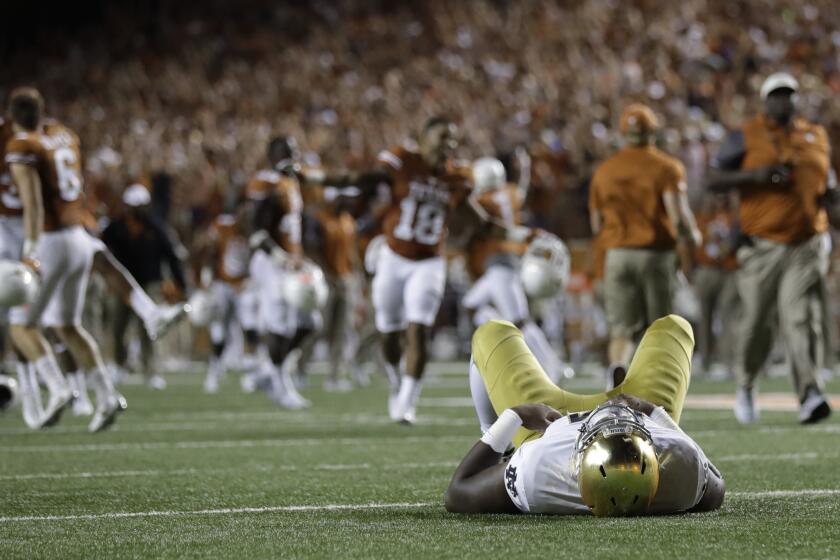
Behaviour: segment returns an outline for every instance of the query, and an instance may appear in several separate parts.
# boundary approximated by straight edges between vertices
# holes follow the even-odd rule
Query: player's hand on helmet
[[[20,261],[31,270],[35,275],[40,275],[40,270],[41,266],[40,262],[37,258],[33,257],[28,257],[24,256]]]
[[[656,407],[656,405],[644,399],[625,393],[620,393],[607,401],[608,404],[614,404],[625,405],[632,409],[645,414],[650,415]]]
[[[551,423],[559,419],[563,416],[560,412],[544,404],[525,404],[511,408],[522,419],[523,427],[527,429],[541,432],[546,430]]]

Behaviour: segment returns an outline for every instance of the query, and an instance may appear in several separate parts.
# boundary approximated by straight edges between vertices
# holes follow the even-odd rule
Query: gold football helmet
[[[647,512],[657,491],[659,483],[659,463],[652,442],[650,432],[645,428],[641,415],[624,405],[607,404],[597,408],[589,415],[581,429],[577,444],[577,472],[579,488],[584,502],[598,516],[624,516],[641,515]]]

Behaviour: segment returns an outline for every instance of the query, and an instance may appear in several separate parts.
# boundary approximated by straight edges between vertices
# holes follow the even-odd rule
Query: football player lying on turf
[[[716,510],[723,502],[725,487],[722,477],[697,444],[681,430],[678,424],[689,382],[691,357],[694,344],[691,326],[679,316],[670,315],[654,322],[644,335],[623,382],[614,389],[602,394],[579,395],[559,389],[549,380],[525,344],[521,332],[508,322],[493,321],[479,328],[473,338],[470,383],[474,401],[484,434],[459,465],[445,495],[446,510],[458,513],[518,513],[579,514],[593,513],[599,516],[658,514]],[[516,448],[509,461],[503,463],[503,456],[512,447]]]

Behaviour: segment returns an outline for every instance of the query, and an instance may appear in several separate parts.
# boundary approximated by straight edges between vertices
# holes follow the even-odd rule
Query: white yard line
[[[798,490],[784,490],[764,491],[742,492],[727,492],[725,497],[745,498],[749,499],[770,498],[778,497],[781,498],[807,496],[823,497],[836,496],[840,495],[840,489],[802,489]]]
[[[476,436],[466,435],[464,436],[417,436],[399,437],[393,436],[385,437],[311,438],[270,439],[260,440],[232,440],[163,442],[121,443],[45,445],[7,446],[2,449],[4,453],[26,453],[120,451],[163,449],[212,449],[301,446],[340,445],[351,445],[384,443],[393,444],[398,443],[449,442],[461,442],[477,440]]]
[[[249,465],[228,469],[186,469],[164,470],[157,469],[87,472],[49,473],[31,473],[12,475],[0,475],[0,482],[12,481],[86,479],[132,477],[161,477],[191,475],[202,475],[235,472],[239,473],[252,467],[254,471],[265,472],[280,470],[285,472],[302,470],[341,471],[370,470],[404,470],[446,468],[455,468],[459,463],[455,461],[442,461],[440,462],[377,464],[366,463],[299,465],[269,464]]]
[[[269,416],[261,417],[257,416],[251,417],[246,414],[239,418],[237,423],[232,424],[221,419],[189,422],[126,422],[113,427],[112,432],[129,433],[170,432],[243,431],[253,431],[255,427],[269,428],[268,420],[278,426],[285,425],[300,425],[308,428],[325,427],[334,427],[337,423],[345,425],[352,422],[361,425],[390,425],[395,423],[388,416],[361,415],[344,415],[332,417],[325,415],[318,417],[285,417]],[[57,426],[41,432],[27,428],[16,428],[0,429],[0,436],[30,436],[34,433],[54,434],[83,433],[83,426]],[[474,426],[478,428],[478,420],[463,418],[445,418],[430,416],[419,416],[418,421],[419,425],[436,426]]]
[[[784,461],[792,461],[822,459],[835,458],[840,457],[837,453],[829,454],[825,454],[813,452],[802,452],[800,453],[764,454],[744,454],[715,457],[714,462],[764,461],[770,462],[779,460]]]
[[[0,525],[18,522],[83,521],[91,520],[158,517],[174,517],[191,516],[276,513],[336,511],[355,511],[413,509],[442,506],[439,502],[397,502],[391,503],[299,505],[207,509],[182,511],[170,510],[154,510],[142,512],[112,512],[93,514],[59,515],[37,515],[0,517]],[[751,492],[727,492],[728,498],[750,499],[783,498],[807,496],[816,497],[831,497],[840,495],[840,489],[802,489],[796,490],[755,491]]]
[[[4,475],[0,476],[0,481],[54,480],[73,479],[77,478],[82,479],[129,477],[177,476],[178,475],[191,475],[202,473],[218,472],[219,471],[190,469],[180,469],[176,470],[135,470],[113,471],[89,472],[53,473],[31,473],[15,475]]]
[[[208,509],[184,511],[171,510],[138,512],[115,512],[96,514],[62,515],[0,517],[0,523],[47,521],[64,521],[112,519],[125,518],[168,517],[202,515],[217,515],[294,512],[385,510],[392,509],[416,509],[440,504],[432,502],[406,502],[402,503],[335,504],[276,506]]]

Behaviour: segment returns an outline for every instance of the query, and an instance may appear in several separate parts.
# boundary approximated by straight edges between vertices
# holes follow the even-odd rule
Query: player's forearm
[[[24,236],[24,257],[31,258],[34,251],[43,228],[44,213],[39,181],[33,169],[19,164],[12,164],[12,174],[19,191],[23,208]]]
[[[503,456],[503,452],[497,452],[484,442],[478,441],[463,459],[457,468],[452,479],[452,483],[465,480],[488,468],[499,464]]]
[[[459,513],[502,512],[516,510],[504,488],[503,465],[501,461],[504,452],[508,449],[516,432],[522,424],[522,420],[514,410],[505,410],[464,458],[454,474],[445,496],[445,504],[448,511]]]
[[[495,451],[483,442],[478,442],[464,459],[455,474],[446,492],[444,501],[447,511],[454,513],[515,513],[519,511],[508,496],[504,486],[504,470],[505,464],[501,462],[502,454]]]
[[[731,190],[738,189],[755,183],[755,175],[752,170],[723,171],[715,169],[709,169],[705,184],[705,189],[718,193],[725,193]]]

